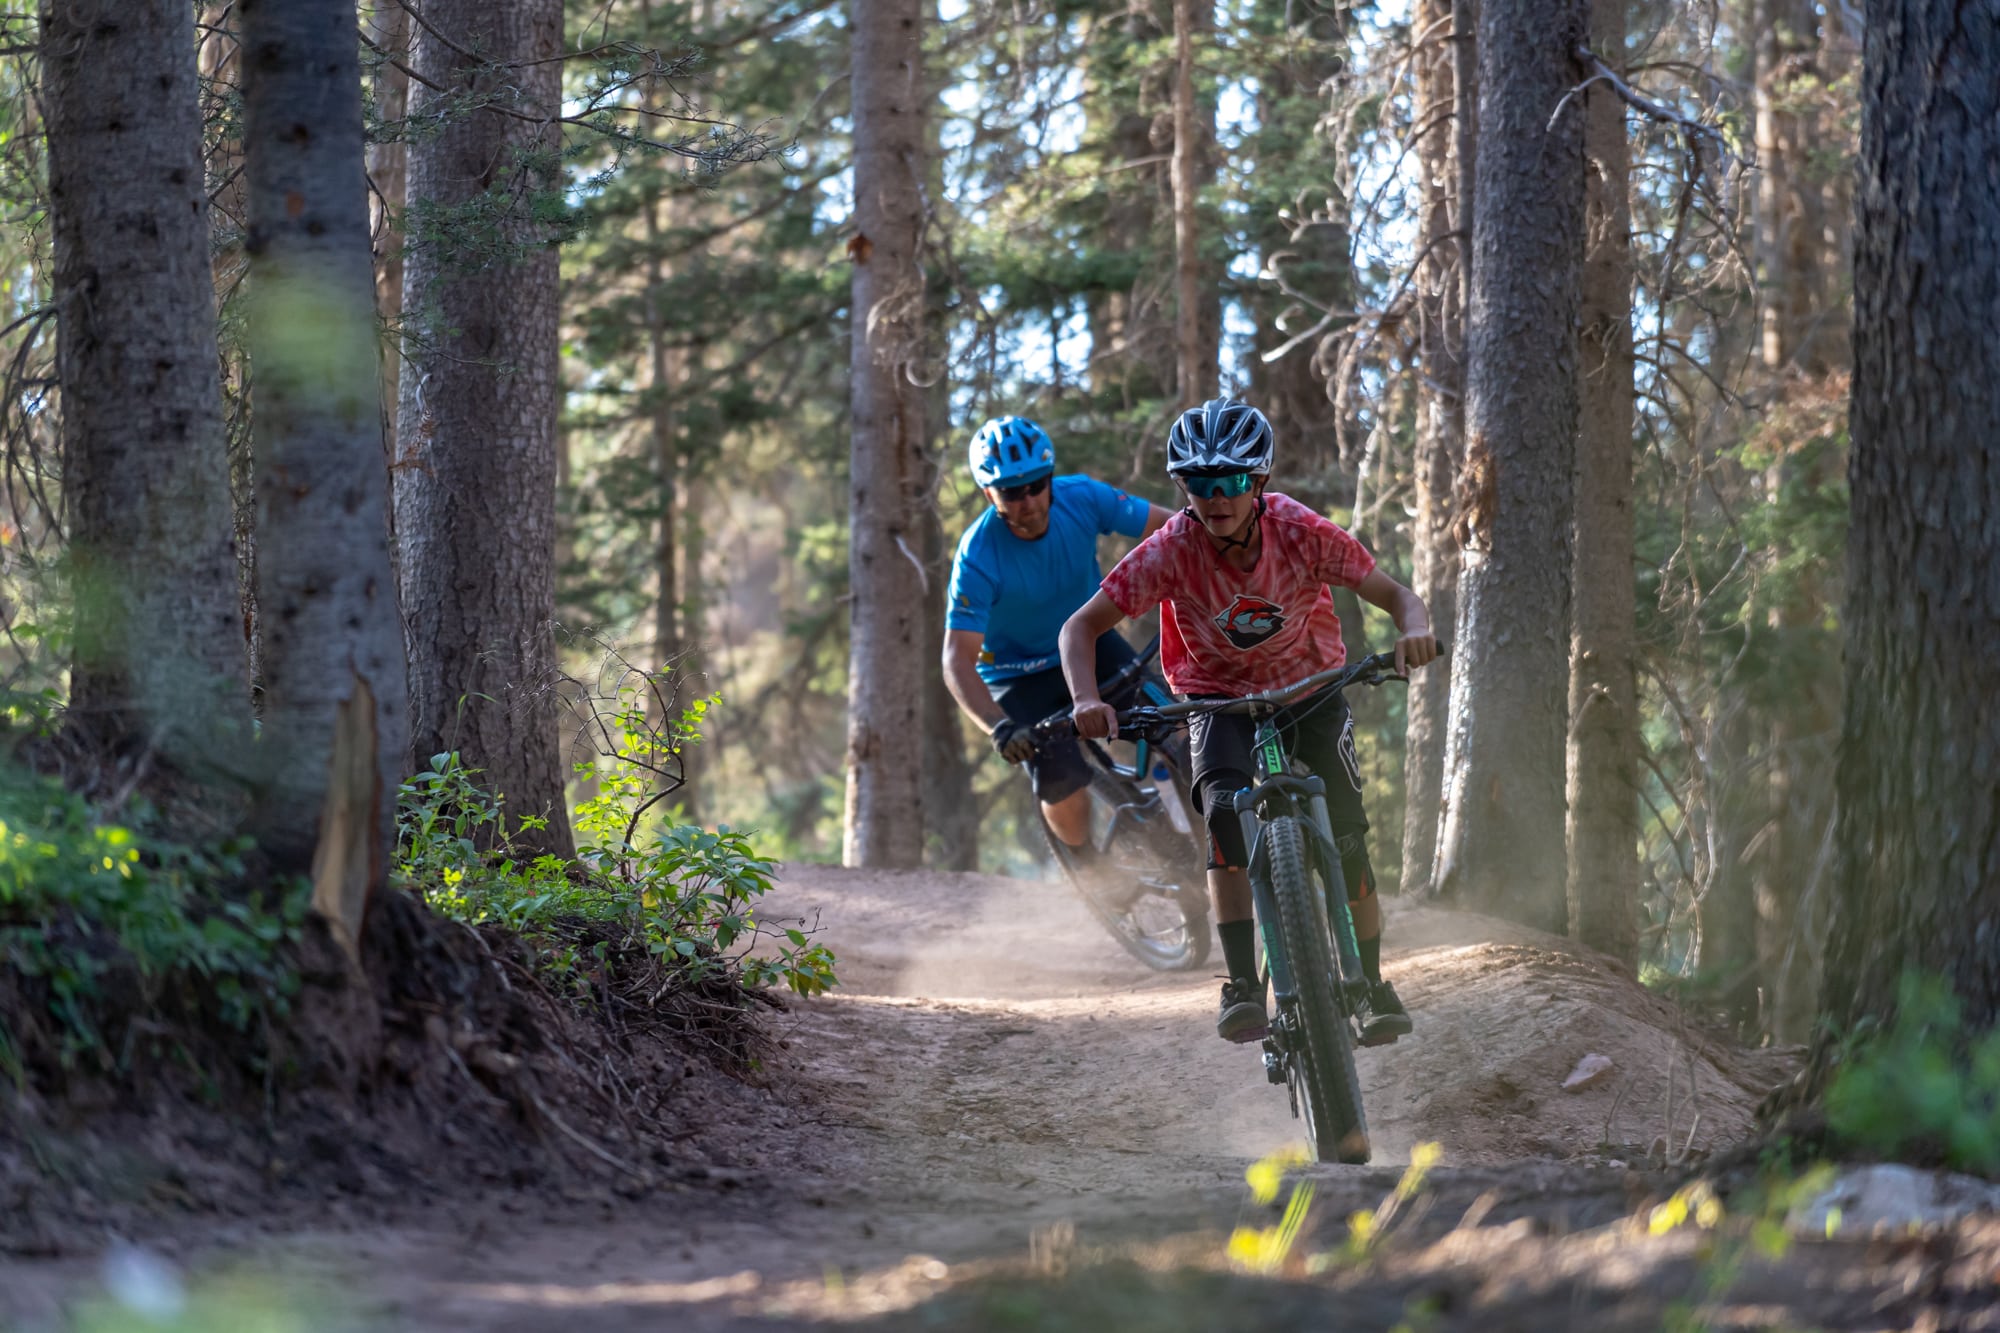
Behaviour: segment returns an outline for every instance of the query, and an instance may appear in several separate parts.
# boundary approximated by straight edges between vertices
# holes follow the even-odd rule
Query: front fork
[[[1361,1001],[1366,983],[1359,956],[1356,932],[1323,793],[1313,792],[1308,801],[1316,846],[1308,854],[1320,863],[1329,921],[1336,949],[1337,987],[1344,1012],[1351,1017]],[[1260,927],[1272,994],[1281,1017],[1291,1014],[1298,993],[1290,958],[1275,927],[1279,917],[1268,870],[1268,858],[1259,856],[1263,825],[1254,809],[1237,808],[1245,846],[1250,849],[1249,872],[1255,917]],[[1269,1082],[1286,1084],[1292,1054],[1275,1039],[1281,1028],[1274,1025],[1273,1036],[1264,1041],[1264,1061]],[[1248,797],[1247,788],[1235,796]]]
[[[1323,794],[1315,793],[1310,802],[1313,820],[1320,835],[1319,858],[1323,862],[1321,879],[1327,894],[1327,910],[1336,948],[1337,963],[1341,973],[1339,989],[1350,1013],[1365,989],[1366,981],[1358,951],[1358,942],[1338,847],[1331,832],[1328,808]]]

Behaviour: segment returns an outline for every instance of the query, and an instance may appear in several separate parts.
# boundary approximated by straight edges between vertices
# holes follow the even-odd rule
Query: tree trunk
[[[543,816],[548,827],[522,837],[535,850],[572,855],[554,678],[555,512],[557,453],[559,302],[557,253],[532,213],[561,190],[558,128],[546,121],[558,108],[563,33],[561,0],[430,0],[414,47],[415,114],[443,117],[434,135],[411,146],[408,189],[415,225],[406,263],[404,308],[425,324],[404,382],[398,418],[402,455],[396,474],[396,513],[404,607],[409,623],[414,760],[453,749],[505,798],[510,816]],[[476,109],[450,108],[461,97],[489,103]]]
[[[1832,70],[1812,70],[1817,22],[1811,8],[1794,0],[1756,0],[1753,97],[1759,169],[1754,205],[1753,253],[1757,264],[1760,394],[1779,407],[1804,376],[1819,377],[1830,367],[1826,355],[1843,347],[1821,307],[1826,276],[1841,269],[1841,254],[1822,254],[1826,192],[1814,178],[1816,145],[1809,120],[1796,106],[1801,71],[1831,78]],[[1801,1040],[1811,1022],[1810,980],[1796,964],[1802,944],[1809,955],[1817,941],[1802,918],[1804,889],[1813,876],[1831,814],[1831,784],[1802,772],[1819,738],[1834,729],[1836,673],[1831,666],[1800,672],[1767,699],[1763,826],[1757,838],[1753,876],[1754,938],[1741,947],[1756,962],[1756,990],[1738,1001],[1761,998],[1761,1027],[1779,1040]],[[1768,608],[1769,645],[1793,660],[1815,663],[1820,655],[1796,647],[1815,632],[1833,595],[1811,568],[1775,581],[1791,593]],[[1773,504],[1824,469],[1825,461],[1784,450],[1763,472],[1766,499]],[[1782,549],[1768,553],[1773,566],[1785,555]]]
[[[1568,801],[1568,913],[1571,936],[1637,969],[1638,821],[1633,478],[1633,434],[1635,407],[1628,143],[1623,100],[1602,81],[1585,92],[1588,238],[1582,289],[1580,424],[1576,461],[1574,592],[1567,741]],[[1593,0],[1591,46],[1604,61],[1622,63],[1625,41],[1625,0]]]
[[[70,724],[98,741],[140,740],[182,763],[227,762],[241,752],[234,728],[249,719],[210,258],[192,6],[178,0],[62,0],[43,9],[41,45],[62,405],[63,472],[75,612]]]
[[[923,861],[923,655],[935,650],[925,639],[921,518],[929,479],[922,393],[908,373],[925,355],[920,177],[927,82],[923,77],[921,0],[854,0],[851,37],[855,213],[852,295],[850,515],[851,645],[843,861],[852,866],[915,868]]]
[[[1578,419],[1576,339],[1583,245],[1582,108],[1573,100],[1551,126],[1551,117],[1579,76],[1573,53],[1587,33],[1582,0],[1483,0],[1480,16],[1479,133],[1467,379],[1467,446],[1457,505],[1463,556],[1439,869],[1440,890],[1466,906],[1559,933],[1565,925],[1564,741],[1567,711],[1572,463]]]
[[[707,511],[704,482],[698,471],[682,477],[681,494],[682,516],[677,526],[681,544],[680,568],[682,592],[679,609],[683,648],[681,677],[683,697],[690,700],[708,696],[712,687],[703,663],[702,647],[705,621],[702,578],[706,534],[700,516]],[[702,770],[714,762],[720,741],[716,716],[711,713],[701,743],[684,747],[681,753],[682,797],[689,821],[699,823]],[[688,365],[692,374],[701,374],[699,351],[690,354]]]
[[[259,844],[283,871],[314,871],[316,901],[345,901],[341,920],[359,922],[355,904],[384,879],[394,841],[394,804],[407,746],[405,648],[390,567],[355,4],[350,0],[244,0],[244,99],[260,535],[259,600],[265,614],[262,718],[265,783],[258,812]]]
[[[1108,168],[1097,192],[1099,211],[1092,220],[1093,243],[1099,254],[1135,263],[1155,252],[1161,198],[1171,196],[1171,168],[1161,162],[1161,145],[1155,145],[1152,107],[1172,99],[1172,73],[1150,59],[1164,31],[1147,5],[1100,13],[1090,25],[1085,104],[1088,140],[1101,143]],[[1127,409],[1174,393],[1176,341],[1166,322],[1150,272],[1141,272],[1135,282],[1107,287],[1087,298],[1091,343],[1089,387],[1093,394]]]
[[[1316,341],[1307,341],[1269,363],[1263,359],[1313,322],[1309,308],[1285,291],[1305,292],[1316,304],[1335,309],[1352,308],[1353,293],[1347,208],[1336,161],[1319,130],[1326,100],[1321,90],[1344,69],[1339,13],[1315,8],[1302,12],[1280,0],[1261,0],[1255,9],[1273,53],[1258,73],[1257,131],[1251,145],[1257,157],[1250,181],[1262,280],[1253,297],[1256,357],[1250,362],[1250,399],[1266,413],[1285,454],[1286,491],[1325,512],[1330,490],[1352,495],[1337,458],[1336,415]]]
[[[396,455],[396,412],[399,399],[402,358],[397,330],[401,324],[404,274],[403,212],[407,199],[408,145],[399,136],[368,147],[378,315],[389,334],[382,340],[382,371],[386,450],[392,461]],[[398,0],[379,0],[369,21],[370,37],[388,55],[375,72],[375,114],[381,123],[392,125],[403,120],[408,111],[409,79],[405,66],[410,57],[410,16]]]
[[[936,651],[926,655],[925,704],[925,814],[933,864],[940,869],[975,872],[979,867],[980,839],[979,807],[973,781],[974,765],[968,758],[960,711],[948,691]],[[930,581],[925,600],[927,621],[924,643],[941,644],[945,634],[946,596],[953,554],[934,506],[926,506],[922,547]],[[941,448],[935,456],[950,459],[953,451]]]
[[[649,377],[646,398],[659,515],[655,524],[654,561],[656,588],[654,612],[654,671],[669,676],[673,715],[660,720],[666,725],[676,723],[678,711],[693,701],[685,658],[688,648],[681,632],[680,537],[677,524],[680,503],[681,443],[675,396],[684,377],[679,366],[680,352],[667,346],[664,271],[660,256],[663,230],[659,215],[666,201],[656,197],[645,202],[644,217],[647,245],[645,302]],[[672,798],[692,812],[694,792],[685,780]]]
[[[1758,171],[1754,199],[1753,256],[1757,270],[1760,359],[1767,370],[1776,372],[1798,361],[1799,368],[1815,374],[1825,369],[1808,347],[1808,334],[1817,317],[1817,248],[1821,226],[1820,190],[1811,179],[1813,149],[1804,118],[1793,103],[1795,79],[1813,49],[1815,22],[1810,6],[1799,0],[1755,0],[1752,17],[1755,37],[1752,94]]]
[[[1173,89],[1174,141],[1172,167],[1176,309],[1177,394],[1183,409],[1215,396],[1219,379],[1217,330],[1210,332],[1206,309],[1213,293],[1205,282],[1200,247],[1199,193],[1203,178],[1202,150],[1206,137],[1201,131],[1194,77],[1193,37],[1196,23],[1193,0],[1174,0],[1175,73]]]
[[[1433,126],[1418,143],[1418,159],[1424,183],[1423,241],[1428,250],[1420,277],[1418,420],[1413,473],[1412,580],[1440,634],[1455,624],[1460,558],[1454,530],[1453,492],[1464,445],[1464,314],[1462,273],[1471,257],[1466,233],[1447,239],[1463,225],[1453,217],[1468,171],[1458,171],[1458,155],[1473,139],[1457,130],[1457,116],[1472,114],[1470,103],[1457,97],[1459,50],[1471,45],[1471,34],[1458,31],[1459,16],[1447,0],[1428,0],[1419,10],[1418,27],[1434,44],[1417,55],[1418,124]],[[1453,665],[1449,655],[1411,676],[1407,707],[1402,890],[1409,895],[1426,896],[1434,891],[1439,812],[1443,799],[1443,761]]]
[[[2000,640],[2000,364],[1992,320],[2000,305],[2000,174],[2000,80],[2000,0],[1878,0],[1869,6],[1864,55],[1850,471],[1852,527],[1847,549],[1845,717],[1839,767],[1839,871],[1823,996],[1836,1032],[1891,1009],[1905,968],[1939,974],[1951,984],[1975,1030],[2000,1021],[2000,710],[1994,647]]]

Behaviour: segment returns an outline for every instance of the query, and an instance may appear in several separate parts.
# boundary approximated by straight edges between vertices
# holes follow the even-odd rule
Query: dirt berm
[[[1440,1144],[1443,1164],[1365,1278],[1280,1282],[1228,1273],[1220,1244],[1233,1226],[1274,1220],[1247,1199],[1245,1166],[1301,1137],[1283,1090],[1266,1084],[1257,1051],[1213,1037],[1214,978],[1153,975],[1124,957],[1061,886],[970,875],[890,874],[792,867],[761,915],[815,922],[840,956],[841,990],[784,1014],[768,1127],[747,1125],[711,1180],[631,1203],[587,1181],[562,1204],[528,1195],[387,1230],[208,1238],[208,1263],[224,1248],[308,1299],[317,1326],[544,1330],[588,1319],[594,1332],[876,1320],[882,1327],[1149,1328],[1323,1327],[1326,1309],[1348,1309],[1356,1327],[1659,1327],[1671,1301],[1705,1299],[1717,1260],[1692,1227],[1654,1240],[1613,1224],[1659,1196],[1668,1177],[1650,1167],[1741,1139],[1759,1095],[1787,1074],[1784,1054],[1744,1051],[1691,1026],[1679,1009],[1562,942],[1489,920],[1391,903],[1386,965],[1418,1023],[1414,1037],[1359,1056],[1377,1161],[1367,1168],[1316,1168],[1312,1248],[1338,1249],[1353,1211],[1381,1204],[1416,1143]],[[1818,1245],[1765,1272],[1749,1263],[1733,1285],[1801,1326],[1900,1327],[1834,1318],[1854,1305],[1865,1255]],[[97,1271],[90,1260],[0,1267],[0,1313],[45,1320]],[[1580,1093],[1560,1086],[1584,1055],[1609,1057],[1611,1072]],[[1871,1290],[1901,1281],[1890,1254],[1868,1259]]]

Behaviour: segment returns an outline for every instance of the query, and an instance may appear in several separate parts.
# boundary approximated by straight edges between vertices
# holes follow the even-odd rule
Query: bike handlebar
[[[1407,675],[1396,674],[1394,653],[1376,653],[1354,663],[1316,673],[1288,685],[1234,699],[1191,700],[1169,705],[1141,705],[1116,712],[1119,729],[1134,730],[1198,715],[1275,711],[1309,694],[1344,689],[1354,685],[1378,685],[1389,679],[1407,680]],[[1075,736],[1073,713],[1055,714],[1031,729],[1036,739],[1044,741]],[[1440,660],[1449,654],[1446,645],[1440,643]],[[1143,661],[1125,669],[1131,671]]]

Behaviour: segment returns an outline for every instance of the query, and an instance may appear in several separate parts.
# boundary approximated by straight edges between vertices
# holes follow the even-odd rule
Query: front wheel
[[[1091,776],[1092,836],[1101,848],[1095,875],[1078,866],[1074,852],[1044,826],[1043,831],[1053,857],[1092,914],[1131,955],[1154,970],[1181,971],[1201,968],[1210,954],[1212,931],[1208,918],[1204,849],[1197,837],[1176,831],[1158,798],[1099,770]]]
[[[1261,835],[1269,851],[1269,870],[1283,946],[1294,980],[1295,998],[1278,1016],[1289,1057],[1289,1078],[1319,1160],[1359,1164],[1370,1160],[1370,1146],[1353,1054],[1353,1036],[1338,997],[1338,977],[1323,892],[1306,851],[1306,834],[1296,816],[1271,819]]]

